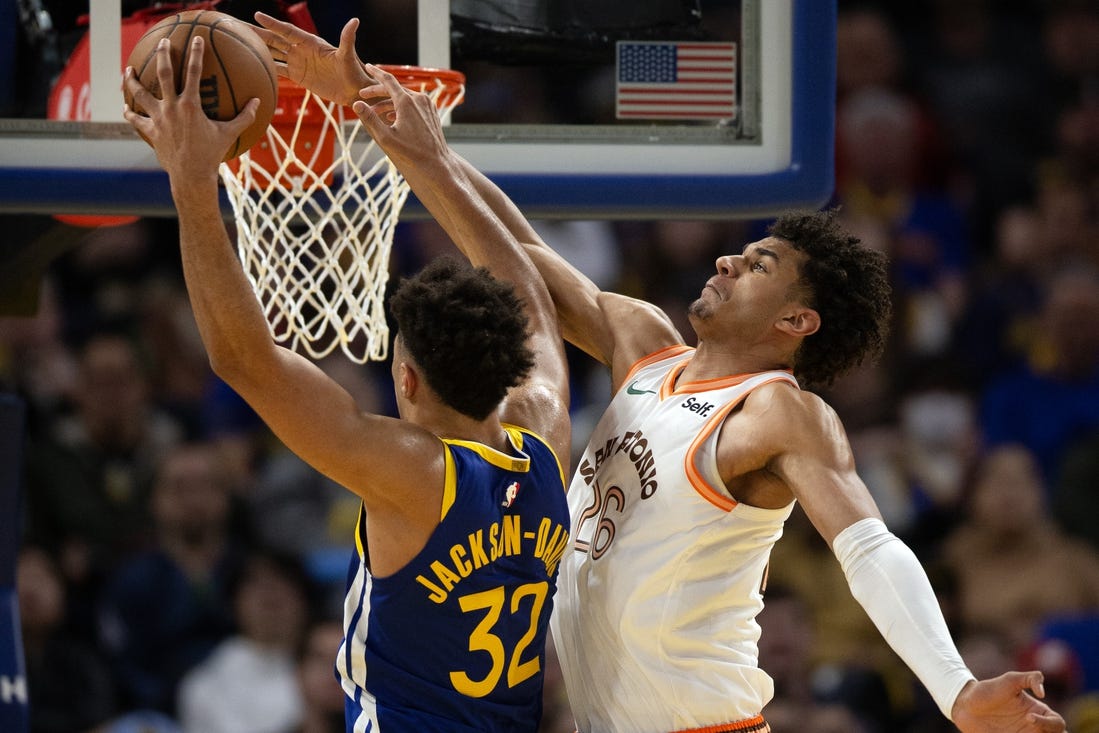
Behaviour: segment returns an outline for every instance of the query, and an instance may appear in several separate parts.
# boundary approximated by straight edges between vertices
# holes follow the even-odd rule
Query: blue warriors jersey
[[[442,518],[423,549],[402,570],[381,579],[370,575],[365,554],[365,518],[360,516],[345,605],[345,637],[335,667],[347,698],[347,730],[358,733],[427,732],[452,733],[536,731],[541,712],[545,641],[555,592],[558,565],[569,536],[569,516],[561,467],[550,446],[530,432],[505,425],[513,449],[508,455],[479,443],[444,439],[446,471]]]

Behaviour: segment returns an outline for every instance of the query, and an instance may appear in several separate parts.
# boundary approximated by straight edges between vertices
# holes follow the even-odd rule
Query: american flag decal
[[[616,92],[616,118],[685,119],[734,119],[737,113],[736,92],[736,43],[618,41],[616,46],[617,87]]]

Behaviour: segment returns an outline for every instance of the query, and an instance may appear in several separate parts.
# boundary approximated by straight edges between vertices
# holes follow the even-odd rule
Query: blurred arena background
[[[1048,699],[1076,733],[1099,731],[1099,4],[1083,0],[930,0],[922,3],[838,2],[834,204],[851,230],[891,256],[896,320],[886,358],[847,377],[824,394],[847,424],[861,473],[893,531],[911,544],[928,569],[966,661],[980,677],[1025,664],[1045,671]],[[28,305],[23,315],[0,316],[0,388],[26,405],[19,476],[21,535],[15,579],[31,732],[144,730],[211,733],[198,709],[269,710],[271,721],[242,731],[342,731],[342,702],[330,666],[356,501],[286,452],[241,400],[211,374],[192,320],[179,268],[175,222],[169,217],[140,218],[118,226],[56,231],[48,215],[0,214],[8,247],[36,240],[41,283],[4,282],[3,299]],[[930,733],[953,730],[852,600],[837,562],[802,516],[796,512],[773,556],[760,663],[776,680],[776,699],[764,712],[776,732]],[[768,220],[742,217],[581,219],[548,216],[537,223],[542,236],[601,286],[657,302],[680,324],[717,257],[759,237]],[[82,33],[87,2],[8,0],[0,15],[0,118],[45,119],[49,87]],[[478,62],[470,45],[466,121],[512,122],[517,111],[543,121],[580,106],[561,76]],[[319,32],[334,43],[346,17],[361,16],[360,56],[392,63],[416,63],[415,2],[409,0],[309,1]],[[607,374],[572,352],[573,417],[577,451],[609,399]],[[411,218],[397,228],[391,271],[395,279],[452,247],[435,223]],[[369,409],[394,410],[387,366],[330,358],[321,363]],[[267,678],[219,683],[212,654],[242,640],[271,650]],[[548,676],[545,733],[573,732],[560,679]],[[0,674],[0,704],[18,703],[22,688]],[[269,3],[227,2],[220,9],[246,18]],[[706,14],[730,9],[713,1]],[[127,13],[149,4],[124,2]]]

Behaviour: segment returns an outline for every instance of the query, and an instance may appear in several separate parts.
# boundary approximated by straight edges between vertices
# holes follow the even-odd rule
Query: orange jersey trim
[[[743,395],[738,399],[723,406],[705,425],[688,448],[684,461],[684,468],[687,476],[693,488],[704,498],[718,508],[727,512],[732,510],[738,503],[727,494],[712,486],[706,480],[696,466],[696,456],[703,443],[723,421],[728,414],[748,396],[749,392]],[[789,381],[780,375],[762,382],[753,389],[757,389],[767,384],[779,381]],[[752,375],[742,377],[728,378],[735,379],[739,382]]]
[[[660,397],[663,399],[674,394],[689,394],[735,386],[758,374],[750,373],[732,375],[677,384],[680,375],[691,360],[687,359],[673,367],[666,376],[660,391]],[[792,376],[792,370],[772,370],[776,371],[782,371]]]
[[[673,733],[765,733],[770,731],[770,727],[761,715],[749,719],[699,728],[685,729]]]
[[[633,364],[622,381],[621,385],[631,380],[639,370],[651,364],[669,357],[688,351],[694,351],[693,347],[682,344],[677,344],[664,347],[640,359]]]

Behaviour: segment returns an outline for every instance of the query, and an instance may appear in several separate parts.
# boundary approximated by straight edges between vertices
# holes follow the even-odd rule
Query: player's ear
[[[408,361],[402,361],[398,364],[397,387],[402,397],[406,399],[411,399],[415,393],[418,385],[418,375],[414,367]]]
[[[778,321],[776,325],[778,329],[792,336],[803,338],[811,335],[819,330],[821,323],[820,315],[816,310],[803,306],[797,306],[783,315]]]

